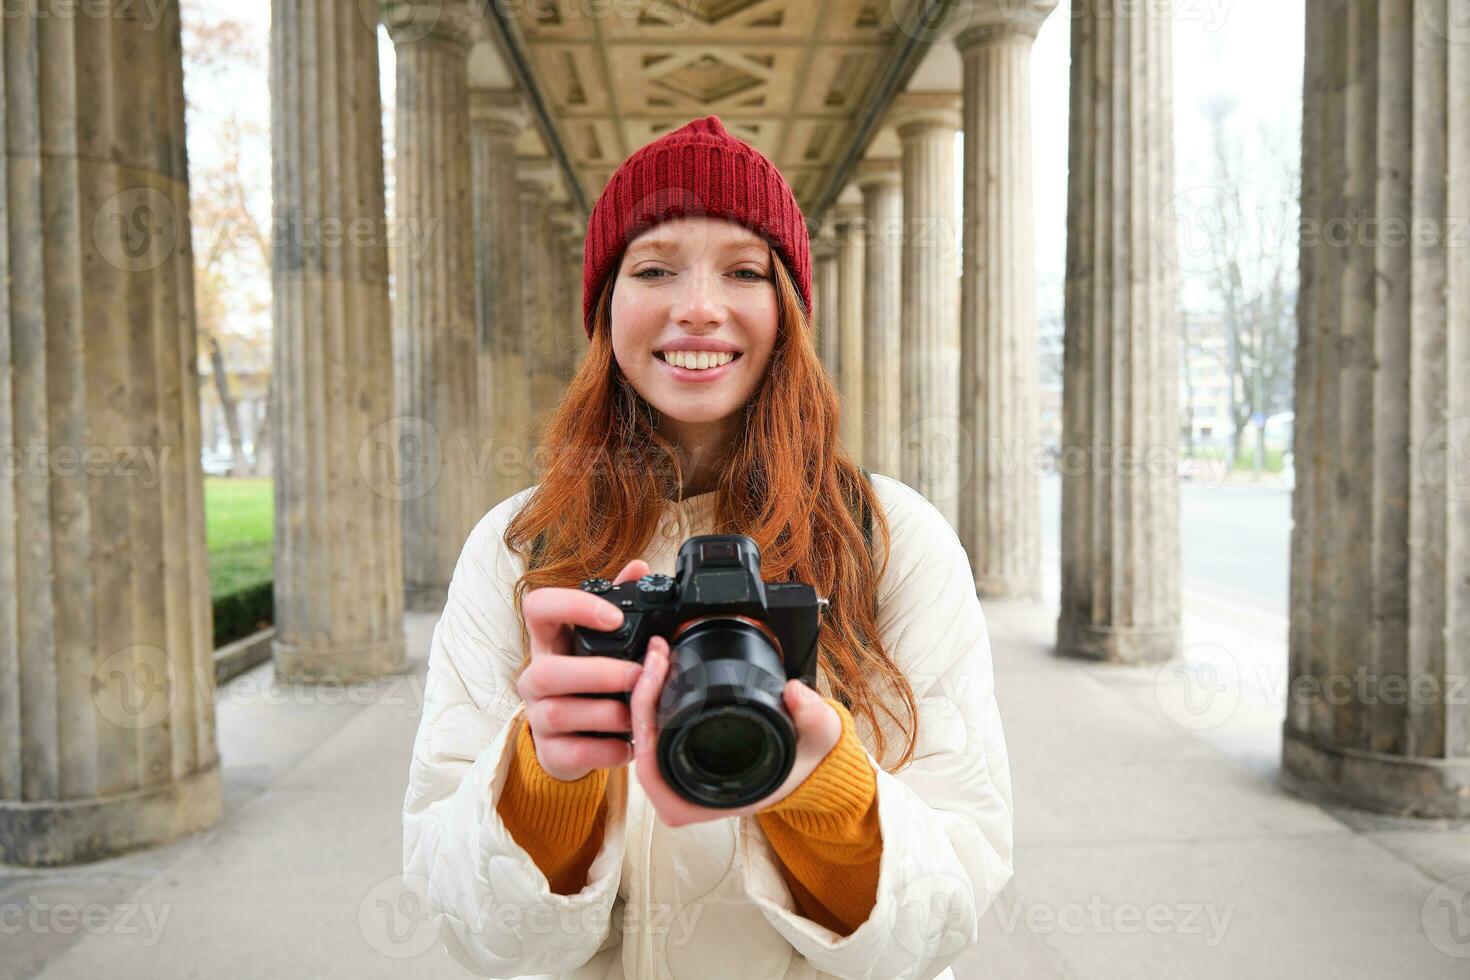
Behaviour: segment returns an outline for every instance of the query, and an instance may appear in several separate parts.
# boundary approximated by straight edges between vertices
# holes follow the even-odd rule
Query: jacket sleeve
[[[978,921],[1012,875],[1013,819],[1009,765],[997,702],[988,635],[967,554],[944,516],[919,494],[898,481],[874,475],[892,533],[892,554],[879,588],[879,628],[885,648],[911,682],[919,709],[919,736],[912,762],[895,774],[882,769],[869,750],[868,758],[876,773],[878,813],[882,841],[876,901],[866,920],[847,936],[840,935],[799,913],[768,841],[753,818],[741,818],[740,851],[744,888],[772,925],[817,969],[845,978],[931,978],[943,972],[978,936]],[[902,736],[889,721],[885,732],[891,745]]]
[[[450,955],[476,974],[498,976],[567,972],[587,964],[594,956],[617,957],[618,934],[609,930],[623,862],[625,799],[609,780],[610,798],[603,840],[588,870],[587,885],[573,895],[556,894],[530,855],[518,845],[498,812],[498,802],[514,759],[516,730],[524,712],[513,678],[522,658],[512,592],[523,563],[502,542],[504,529],[519,502],[519,494],[496,506],[472,531],[454,569],[445,609],[435,628],[430,649],[422,718],[415,738],[403,814],[405,879],[425,895]]]

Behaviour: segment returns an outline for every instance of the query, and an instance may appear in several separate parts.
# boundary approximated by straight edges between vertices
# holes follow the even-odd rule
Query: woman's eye
[[[633,274],[633,277],[638,278],[652,279],[660,276],[657,275],[669,271],[654,267],[650,267]]]
[[[744,275],[751,281],[763,281],[769,278],[762,270],[747,268],[736,270],[736,276]]]

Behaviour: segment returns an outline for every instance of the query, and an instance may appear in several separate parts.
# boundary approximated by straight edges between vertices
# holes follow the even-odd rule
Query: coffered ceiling
[[[588,202],[593,201],[625,156],[660,135],[702,115],[718,114],[730,132],[760,149],[780,167],[805,209],[813,206],[843,157],[886,72],[890,76],[911,46],[895,17],[908,17],[914,0],[604,0],[600,3],[526,0],[504,22],[508,42],[519,47]]]

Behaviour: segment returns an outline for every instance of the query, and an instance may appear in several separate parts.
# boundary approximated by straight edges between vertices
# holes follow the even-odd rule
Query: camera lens
[[[692,724],[684,747],[689,764],[708,780],[727,780],[759,778],[759,770],[769,765],[774,757],[768,726],[736,709],[726,709],[706,714]]]
[[[658,749],[659,763],[667,783],[684,798],[703,806],[733,808],[754,802],[772,793],[788,775],[795,759],[795,730],[781,698],[786,681],[784,663],[761,628],[739,618],[715,617],[697,624],[678,637],[671,650],[672,673],[663,693]]]

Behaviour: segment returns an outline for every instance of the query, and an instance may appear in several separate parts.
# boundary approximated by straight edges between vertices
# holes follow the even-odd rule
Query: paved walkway
[[[982,940],[956,967],[961,980],[985,978],[1470,977],[1470,886],[1470,868],[1470,829],[1332,812],[1289,795],[1277,783],[1283,622],[1190,594],[1185,669],[1160,672],[1063,661],[1051,655],[1055,603],[986,603],[1015,784],[1017,813],[1016,877],[984,921]],[[57,980],[207,978],[218,980],[451,977],[465,974],[438,949],[399,879],[401,805],[409,751],[420,713],[424,657],[436,616],[413,615],[407,629],[417,660],[414,672],[355,689],[276,689],[265,664],[219,691],[218,728],[226,788],[225,817],[210,831],[163,848],[61,872],[0,871],[0,976]]]

